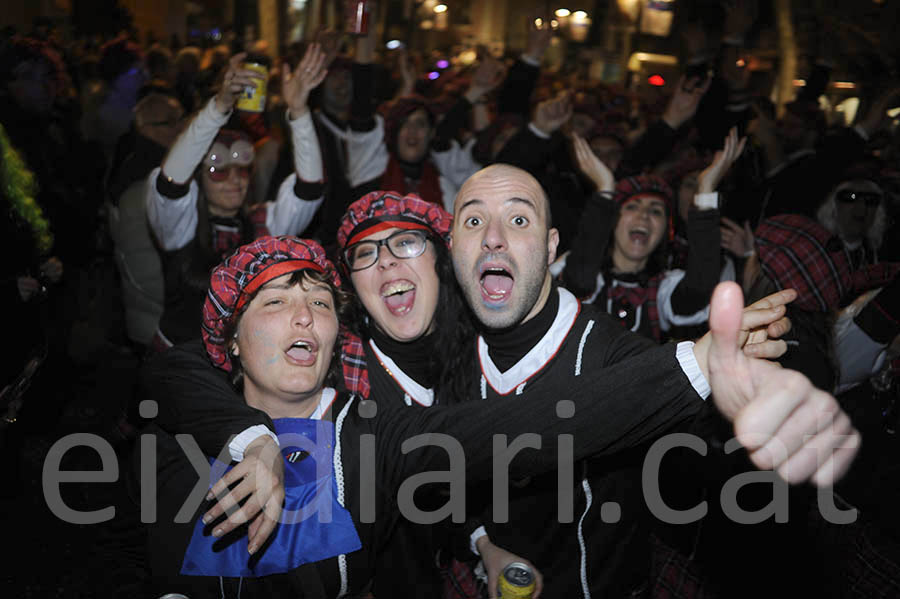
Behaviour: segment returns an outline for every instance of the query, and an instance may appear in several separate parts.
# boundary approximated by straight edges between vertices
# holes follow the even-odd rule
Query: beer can
[[[346,32],[353,34],[364,35],[368,33],[369,17],[373,2],[372,0],[346,0],[345,7]]]
[[[257,113],[263,112],[265,108],[266,96],[266,89],[268,77],[268,66],[260,62],[247,62],[242,65],[244,69],[253,71],[259,73],[262,79],[256,87],[247,85],[237,100],[235,106],[239,110]]]
[[[514,599],[531,598],[535,588],[535,578],[533,570],[526,564],[519,562],[514,562],[507,565],[501,574],[498,586],[498,597],[505,599]]]

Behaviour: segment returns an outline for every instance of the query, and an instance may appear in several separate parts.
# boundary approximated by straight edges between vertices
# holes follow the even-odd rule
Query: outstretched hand
[[[698,77],[687,78],[682,76],[675,87],[675,91],[666,108],[662,120],[673,129],[678,129],[695,115],[702,97],[710,87],[712,79],[708,77],[704,80]]]
[[[708,377],[716,407],[734,424],[736,438],[748,450],[750,458],[758,468],[776,470],[781,477],[790,483],[810,482],[818,486],[831,486],[845,473],[858,451],[860,436],[833,396],[814,387],[805,376],[764,360],[748,357],[741,349],[743,297],[739,286],[731,282],[718,284],[713,294],[709,323],[708,348],[706,356]]]
[[[476,542],[488,579],[488,597],[494,599],[498,597],[498,586],[500,577],[505,567],[514,562],[524,563],[530,567],[535,575],[535,588],[531,596],[535,599],[539,597],[543,589],[543,578],[541,572],[528,560],[512,553],[492,543],[487,536],[482,536]]]
[[[288,64],[282,65],[282,83],[283,95],[289,110],[289,118],[295,119],[308,112],[308,100],[310,92],[323,82],[327,74],[327,62],[328,58],[325,52],[318,43],[311,43],[307,49],[296,69],[292,73]]]
[[[570,92],[563,92],[562,94],[539,103],[535,110],[533,122],[534,126],[546,135],[550,135],[571,119],[573,112],[572,96]]]
[[[717,151],[711,164],[698,175],[698,193],[709,193],[715,191],[723,178],[742,152],[746,144],[746,137],[738,139],[737,128],[732,127],[725,139],[724,145],[722,150]]]
[[[594,184],[598,192],[613,192],[615,188],[615,178],[613,172],[596,155],[592,150],[589,144],[579,135],[573,134],[572,139],[577,164],[579,168]]]
[[[278,444],[267,435],[263,435],[248,446],[244,453],[244,459],[214,484],[206,498],[216,499],[216,503],[203,517],[204,524],[214,523],[213,536],[223,537],[239,526],[249,522],[248,537],[248,550],[251,555],[263,545],[274,530],[281,515],[285,495],[284,486],[284,461]],[[224,521],[216,523],[223,515],[228,516]],[[229,491],[229,487],[237,483],[235,487]]]

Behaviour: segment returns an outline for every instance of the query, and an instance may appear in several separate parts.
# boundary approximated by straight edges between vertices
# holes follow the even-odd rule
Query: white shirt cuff
[[[525,54],[521,54],[520,58],[523,62],[534,67],[540,67],[540,61],[533,58]]]
[[[246,429],[235,437],[229,445],[229,449],[231,456],[234,461],[239,462],[243,460],[245,451],[248,445],[262,435],[269,435],[278,445],[278,439],[274,432],[264,425],[255,425]]]
[[[694,342],[689,341],[678,343],[676,347],[676,357],[683,371],[688,378],[691,384],[700,397],[704,400],[708,398],[711,392],[709,384],[700,368],[693,351]]]
[[[540,138],[545,139],[550,139],[550,135],[544,132],[532,123],[529,123],[528,127],[530,131]]]
[[[480,526],[471,533],[470,538],[470,549],[472,553],[480,557],[480,553],[477,548],[476,541],[482,537],[488,535],[484,527],[485,526]]]

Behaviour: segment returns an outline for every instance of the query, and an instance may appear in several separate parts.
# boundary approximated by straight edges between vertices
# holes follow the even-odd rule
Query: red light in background
[[[648,77],[648,83],[651,85],[660,87],[665,85],[665,81],[663,77],[658,74],[655,74]]]

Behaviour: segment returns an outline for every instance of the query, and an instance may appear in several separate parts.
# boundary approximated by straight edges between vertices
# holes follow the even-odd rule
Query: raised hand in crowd
[[[59,258],[53,255],[40,265],[40,269],[41,275],[47,280],[52,283],[58,283],[61,279],[64,271],[63,264]]]
[[[535,587],[531,597],[537,599],[543,589],[543,576],[539,569],[527,559],[512,553],[492,543],[487,536],[482,536],[475,543],[482,558],[488,581],[488,591],[490,599],[497,599],[499,578],[505,567],[514,562],[524,563],[531,568],[535,576]]]
[[[721,222],[721,247],[729,251],[737,257],[749,257],[754,251],[754,236],[749,221],[745,221],[742,227],[732,220],[726,217],[722,217]]]
[[[398,51],[398,65],[400,73],[401,82],[401,86],[397,94],[399,98],[413,93],[415,89],[415,85],[417,77],[413,61],[405,48]]]
[[[532,22],[529,28],[526,50],[523,56],[533,62],[540,63],[552,39],[553,33],[548,19],[543,19],[541,25],[539,26]]]
[[[577,134],[573,134],[572,139],[575,156],[578,167],[584,175],[594,183],[597,192],[613,192],[615,189],[615,178],[613,172],[597,157],[586,140]]]
[[[327,74],[327,56],[319,43],[311,43],[307,49],[297,67],[292,73],[288,64],[282,64],[282,86],[284,99],[289,109],[289,118],[296,119],[308,111],[308,100],[310,92],[323,82]]]
[[[356,40],[355,49],[354,61],[359,64],[370,64],[375,62],[375,48],[377,41],[377,36],[373,35],[371,30],[365,34],[355,35]]]
[[[879,94],[873,101],[865,115],[856,125],[864,130],[866,135],[870,137],[876,134],[889,122],[889,118],[886,113],[888,109],[900,105],[900,85],[886,90]]]
[[[709,382],[716,407],[734,424],[736,440],[747,449],[750,458],[757,468],[775,470],[781,478],[792,484],[808,481],[819,487],[830,487],[846,472],[858,451],[860,436],[833,396],[814,387],[807,377],[795,371],[785,369],[768,361],[747,356],[742,347],[743,295],[739,286],[731,281],[718,284],[712,298],[709,317],[710,333],[695,344],[694,353]]]
[[[20,298],[24,302],[28,302],[36,295],[40,293],[42,286],[40,282],[33,277],[27,276],[21,276],[17,278],[17,287]]]
[[[470,86],[465,95],[468,101],[474,104],[483,96],[492,91],[503,82],[506,74],[506,67],[502,62],[494,58],[488,53],[484,53],[478,66],[473,75]]]
[[[695,115],[701,100],[711,84],[711,78],[692,77],[688,78],[683,75],[675,87],[675,92],[668,103],[662,118],[667,125],[673,129],[678,129]]]
[[[792,324],[790,320],[786,315],[786,306],[797,298],[798,294],[795,289],[786,289],[769,295],[746,307],[742,312],[738,341],[744,354],[750,357],[765,359],[777,359],[787,352],[787,343],[781,338],[791,330]]]
[[[335,30],[327,28],[323,26],[317,31],[313,41],[319,45],[325,56],[325,68],[328,68],[336,57],[340,50],[342,38],[342,33]]]
[[[547,136],[549,136],[570,120],[573,112],[572,97],[570,92],[566,91],[554,97],[539,103],[535,109],[534,116],[532,123],[534,127]]]
[[[732,127],[725,139],[723,149],[717,151],[710,165],[698,175],[698,184],[697,193],[713,193],[730,168],[741,154],[746,144],[746,137],[738,139],[737,128]]]
[[[254,89],[266,83],[264,77],[255,71],[243,68],[243,64],[247,54],[243,52],[231,57],[225,70],[224,79],[215,98],[216,108],[221,114],[228,114],[233,108],[240,95],[249,87]]]

